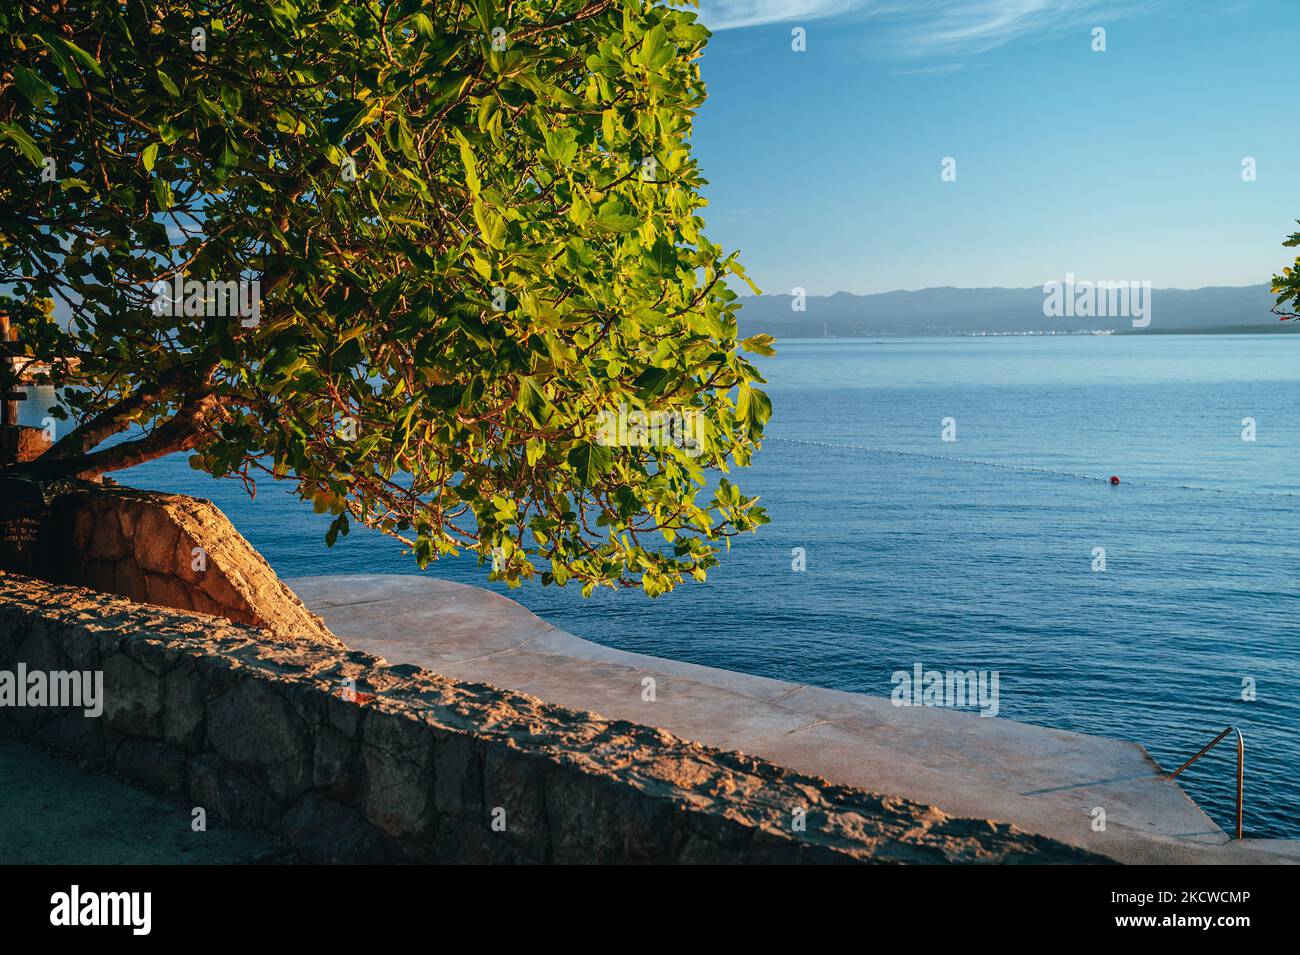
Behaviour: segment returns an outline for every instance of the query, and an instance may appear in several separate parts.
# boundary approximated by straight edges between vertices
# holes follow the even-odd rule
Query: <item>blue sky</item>
[[[701,65],[710,95],[696,125],[695,148],[707,180],[709,236],[729,249],[739,248],[751,275],[765,292],[860,293],[932,286],[1031,286],[1072,273],[1088,279],[1151,281],[1157,288],[1261,284],[1295,255],[1280,244],[1300,216],[1300,130],[1294,120],[1296,46],[1300,36],[1300,4],[1293,0],[1161,0],[1108,3],[1078,0],[703,0],[701,17],[716,30]],[[791,51],[791,29],[807,30],[807,52]],[[956,182],[940,181],[943,158],[956,159]],[[1092,29],[1106,28],[1106,52],[1092,51]],[[1242,181],[1244,157],[1256,159],[1257,181]]]

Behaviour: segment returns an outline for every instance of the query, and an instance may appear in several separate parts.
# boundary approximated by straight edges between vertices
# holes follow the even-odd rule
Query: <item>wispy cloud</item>
[[[897,75],[945,75],[962,69],[964,64],[958,63],[949,63],[940,66],[928,67],[913,69],[895,71]]]
[[[872,37],[885,49],[907,55],[982,53],[1024,36],[1055,35],[1141,13],[1167,0],[956,0],[755,0],[701,0],[701,20],[716,31],[781,22],[808,22],[838,17],[873,20],[877,28]]]
[[[700,0],[700,18],[710,29],[717,31],[795,20],[810,21],[858,11],[872,4],[861,0]]]

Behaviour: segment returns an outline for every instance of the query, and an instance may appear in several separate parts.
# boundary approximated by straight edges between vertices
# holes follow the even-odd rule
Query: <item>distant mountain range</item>
[[[743,334],[769,333],[778,337],[845,337],[1052,333],[1097,331],[1143,334],[1253,332],[1300,332],[1297,322],[1281,322],[1270,310],[1275,298],[1266,284],[1243,287],[1209,287],[1197,289],[1151,289],[1150,325],[1135,329],[1130,318],[1090,317],[1049,317],[1044,314],[1044,288],[964,288],[944,287],[861,295],[842,292],[827,296],[807,296],[804,311],[793,311],[791,294],[741,297],[740,323]]]

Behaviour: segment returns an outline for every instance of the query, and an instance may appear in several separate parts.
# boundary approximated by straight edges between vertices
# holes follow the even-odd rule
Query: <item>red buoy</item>
[[[1113,475],[1109,479],[1109,483],[1112,485],[1120,485],[1120,477]]]

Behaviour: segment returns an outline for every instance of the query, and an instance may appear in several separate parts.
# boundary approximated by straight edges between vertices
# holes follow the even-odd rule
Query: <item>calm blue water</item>
[[[584,602],[576,591],[523,588],[510,595],[558,626],[603,644],[810,684],[888,696],[892,671],[913,667],[1000,670],[1002,717],[1138,741],[1170,769],[1232,721],[1244,727],[1247,741],[1247,833],[1300,837],[1295,767],[1300,763],[1300,496],[1300,340],[1289,336],[1026,338],[785,342],[765,367],[776,412],[755,467],[736,476],[743,489],[762,495],[775,523],[738,542],[706,585],[690,585],[652,603],[634,592],[600,594]],[[327,521],[270,483],[252,503],[235,483],[203,479],[179,459],[153,463],[121,476],[122,482],[214,499],[283,576],[348,572],[419,572],[394,541],[357,531],[329,552],[321,541]],[[1184,776],[1188,790],[1226,828],[1232,817],[1232,759],[1226,744]],[[430,573],[489,586],[468,560],[434,565]],[[806,548],[807,572],[791,572],[791,548]],[[941,418],[956,418],[957,441],[941,441]],[[1242,418],[1256,418],[1257,441],[1242,441]],[[1107,571],[1091,571],[1094,547],[1106,548]],[[1258,684],[1255,703],[1240,699],[1246,677]]]

